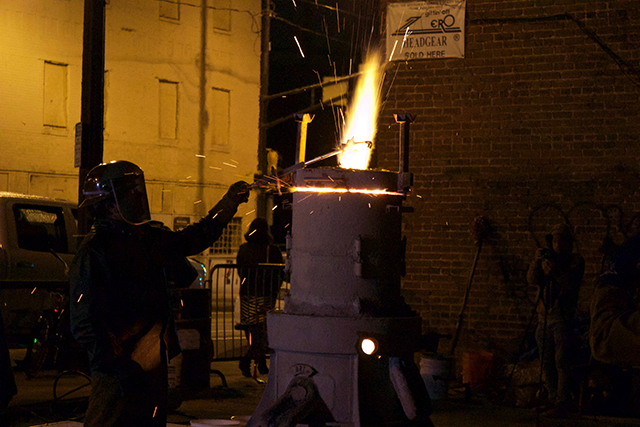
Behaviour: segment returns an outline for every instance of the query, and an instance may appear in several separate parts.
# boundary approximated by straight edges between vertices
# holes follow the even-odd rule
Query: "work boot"
[[[244,376],[248,378],[252,378],[251,369],[251,359],[247,358],[248,357],[244,357],[240,359],[239,364],[239,368]]]
[[[266,359],[267,358],[263,357],[258,360],[257,365],[258,370],[261,375],[265,375],[269,373],[269,370],[266,363]]]

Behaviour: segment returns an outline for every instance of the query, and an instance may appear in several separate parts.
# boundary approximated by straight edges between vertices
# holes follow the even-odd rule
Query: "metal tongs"
[[[286,176],[309,165],[334,156],[343,152],[343,150],[336,150],[317,157],[310,160],[297,163],[282,170],[280,174],[276,175],[271,175],[265,176],[257,180],[252,184],[250,184],[249,188],[254,188],[267,186],[271,183],[276,185],[278,188],[278,192],[280,192],[280,186],[281,182],[287,182]]]

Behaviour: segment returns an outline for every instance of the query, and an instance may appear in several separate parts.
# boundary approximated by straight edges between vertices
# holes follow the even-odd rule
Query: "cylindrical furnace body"
[[[421,321],[402,299],[400,282],[404,269],[405,244],[401,230],[404,194],[397,191],[398,174],[386,171],[316,168],[297,170],[295,177],[291,236],[288,245],[288,260],[291,277],[291,289],[282,311],[269,313],[267,317],[269,345],[272,349],[269,378],[261,401],[249,422],[248,427],[305,424],[338,423],[355,427],[393,424],[401,425],[424,421],[428,426],[429,399],[413,357],[421,335]],[[364,354],[360,345],[363,339],[370,339],[378,346],[372,355]]]

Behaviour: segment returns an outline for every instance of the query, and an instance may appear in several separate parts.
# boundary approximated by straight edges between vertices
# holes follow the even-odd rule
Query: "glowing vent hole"
[[[378,344],[377,343],[374,339],[370,338],[366,338],[361,341],[361,349],[365,354],[370,355],[371,355],[376,352],[378,348]]]

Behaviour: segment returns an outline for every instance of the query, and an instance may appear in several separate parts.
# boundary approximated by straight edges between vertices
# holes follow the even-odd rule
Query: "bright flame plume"
[[[342,137],[341,147],[344,152],[339,155],[338,162],[341,168],[363,170],[368,168],[369,162],[377,127],[377,122],[380,103],[381,80],[382,76],[381,57],[379,52],[374,52],[369,54],[363,66],[363,74],[358,80],[353,99],[348,110],[348,117]]]

